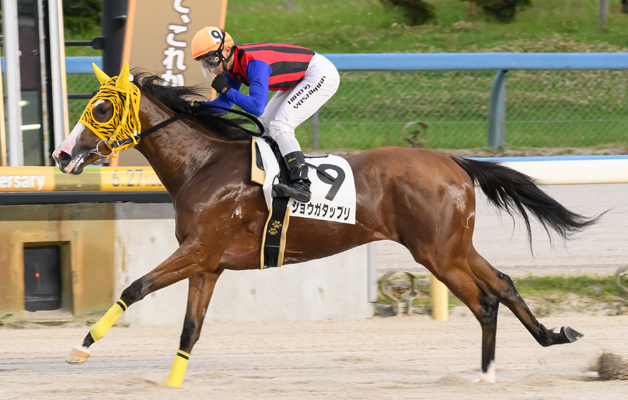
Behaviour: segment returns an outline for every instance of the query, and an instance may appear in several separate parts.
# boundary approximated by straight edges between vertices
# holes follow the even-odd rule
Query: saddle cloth
[[[342,157],[331,155],[305,155],[306,162],[310,165],[308,176],[311,182],[312,197],[309,203],[303,203],[291,198],[287,201],[290,208],[290,217],[307,218],[355,225],[356,195],[354,177],[349,163]],[[267,140],[273,140],[262,138],[253,138],[252,151],[252,181],[262,185],[267,206],[270,210],[273,201],[272,188],[273,184],[278,182],[281,171],[279,161]]]

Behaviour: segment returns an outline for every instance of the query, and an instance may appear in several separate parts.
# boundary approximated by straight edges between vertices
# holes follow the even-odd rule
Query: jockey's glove
[[[203,102],[199,101],[192,101],[189,106],[190,108],[190,112],[193,114],[195,114],[199,113],[199,109],[203,107],[205,105]]]
[[[211,85],[214,90],[221,94],[225,95],[230,88],[227,79],[225,75],[219,74],[213,80]]]

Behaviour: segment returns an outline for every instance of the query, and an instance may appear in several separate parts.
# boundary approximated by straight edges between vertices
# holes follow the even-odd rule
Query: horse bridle
[[[181,112],[166,120],[131,138],[126,138],[111,142],[104,140],[99,141],[93,150],[90,150],[88,154],[96,154],[102,159],[108,158],[114,152],[116,148],[126,145],[132,142],[136,142],[143,138],[168,125],[181,119],[192,118],[209,109],[217,109],[240,115],[250,120],[258,127],[259,131],[253,131],[245,128],[234,122],[227,119],[223,120],[222,122],[245,133],[255,137],[261,137],[264,133],[264,127],[260,121],[254,116],[241,111],[214,105],[210,104],[206,104],[194,108],[191,112]],[[108,155],[104,155],[100,152],[99,147],[102,142],[107,148],[113,152]]]

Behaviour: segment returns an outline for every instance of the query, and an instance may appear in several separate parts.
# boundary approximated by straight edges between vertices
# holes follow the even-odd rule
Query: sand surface
[[[423,316],[379,318],[363,320],[250,323],[226,323],[206,326],[201,339],[194,349],[182,389],[163,388],[153,384],[165,380],[177,347],[181,326],[112,328],[107,336],[92,347],[93,356],[83,365],[66,365],[64,358],[70,349],[89,330],[85,326],[33,329],[0,328],[0,399],[338,399],[605,399],[627,399],[628,381],[599,381],[595,372],[587,372],[590,362],[606,350],[628,357],[628,342],[625,336],[628,317],[566,316],[542,319],[548,328],[569,324],[585,333],[585,337],[576,343],[543,348],[537,344],[519,322],[508,311],[501,313],[497,338],[497,384],[471,383],[479,371],[481,330],[474,318],[460,316],[443,323]]]
[[[586,372],[591,364],[605,349],[628,359],[628,316],[567,315],[540,319],[548,327],[571,326],[585,333],[585,337],[573,344],[542,348],[507,310],[500,310],[497,344],[497,384],[472,383],[480,370],[481,330],[476,320],[467,313],[456,313],[449,322],[437,322],[425,316],[376,318],[362,320],[206,324],[199,342],[194,349],[182,389],[163,388],[152,382],[164,382],[177,349],[182,326],[113,328],[105,338],[92,346],[93,356],[83,365],[68,365],[64,360],[72,346],[84,337],[89,328],[76,323],[57,328],[25,329],[0,328],[0,399],[330,399],[601,399],[628,399],[628,381],[599,381],[595,372]],[[603,221],[566,246],[552,249],[538,224],[533,227],[535,256],[531,256],[521,220],[513,227],[510,217],[500,215],[479,196],[474,242],[479,251],[495,266],[512,276],[591,273],[610,274],[628,261],[628,185],[548,186],[548,192],[574,211],[590,216],[611,208]],[[406,249],[392,242],[379,242],[378,247],[378,271],[397,268],[419,272],[422,268],[413,261]]]

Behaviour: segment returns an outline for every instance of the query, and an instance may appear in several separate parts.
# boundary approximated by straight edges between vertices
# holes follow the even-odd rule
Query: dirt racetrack
[[[599,316],[572,314],[540,319],[548,328],[569,325],[585,333],[584,338],[573,344],[542,348],[516,319],[502,305],[497,334],[497,384],[472,383],[479,373],[481,354],[481,329],[474,317],[455,314],[449,322],[438,322],[424,316],[318,321],[226,323],[204,326],[200,342],[194,348],[182,390],[163,388],[151,382],[164,382],[177,349],[182,326],[113,328],[104,339],[92,346],[93,357],[82,365],[68,365],[64,360],[72,346],[82,340],[89,328],[78,323],[56,328],[0,327],[0,400],[19,399],[69,400],[74,399],[177,399],[394,399],[493,400],[529,399],[601,400],[628,399],[628,381],[602,381],[588,368],[606,350],[628,359],[628,316]],[[514,230],[508,217],[500,220],[493,209],[479,202],[475,241],[477,247],[496,267],[513,276],[583,273],[611,274],[627,262],[626,219],[628,208],[625,195],[628,185],[603,185],[592,187],[552,187],[547,191],[573,210],[589,215],[611,209],[603,221],[566,247],[551,251],[541,228],[533,225],[535,240],[535,256],[530,255],[528,243],[520,227]],[[380,272],[393,268],[421,271],[405,249],[390,243],[382,246],[378,258]]]
[[[181,326],[113,328],[106,338],[92,346],[93,356],[84,365],[68,365],[63,360],[70,348],[86,334],[89,328],[82,326],[34,329],[0,328],[0,399],[328,399],[596,399],[628,399],[628,381],[600,381],[595,372],[587,372],[590,362],[606,350],[628,357],[628,342],[625,335],[628,316],[608,317],[575,315],[542,319],[548,328],[568,324],[585,333],[585,337],[574,344],[541,348],[508,310],[501,310],[497,336],[497,384],[472,383],[479,370],[481,333],[478,323],[471,316],[458,316],[443,324],[423,316],[378,318],[363,320],[250,323],[225,323],[205,326],[203,334],[193,352],[182,389],[163,388],[151,383],[164,381],[177,348]]]

